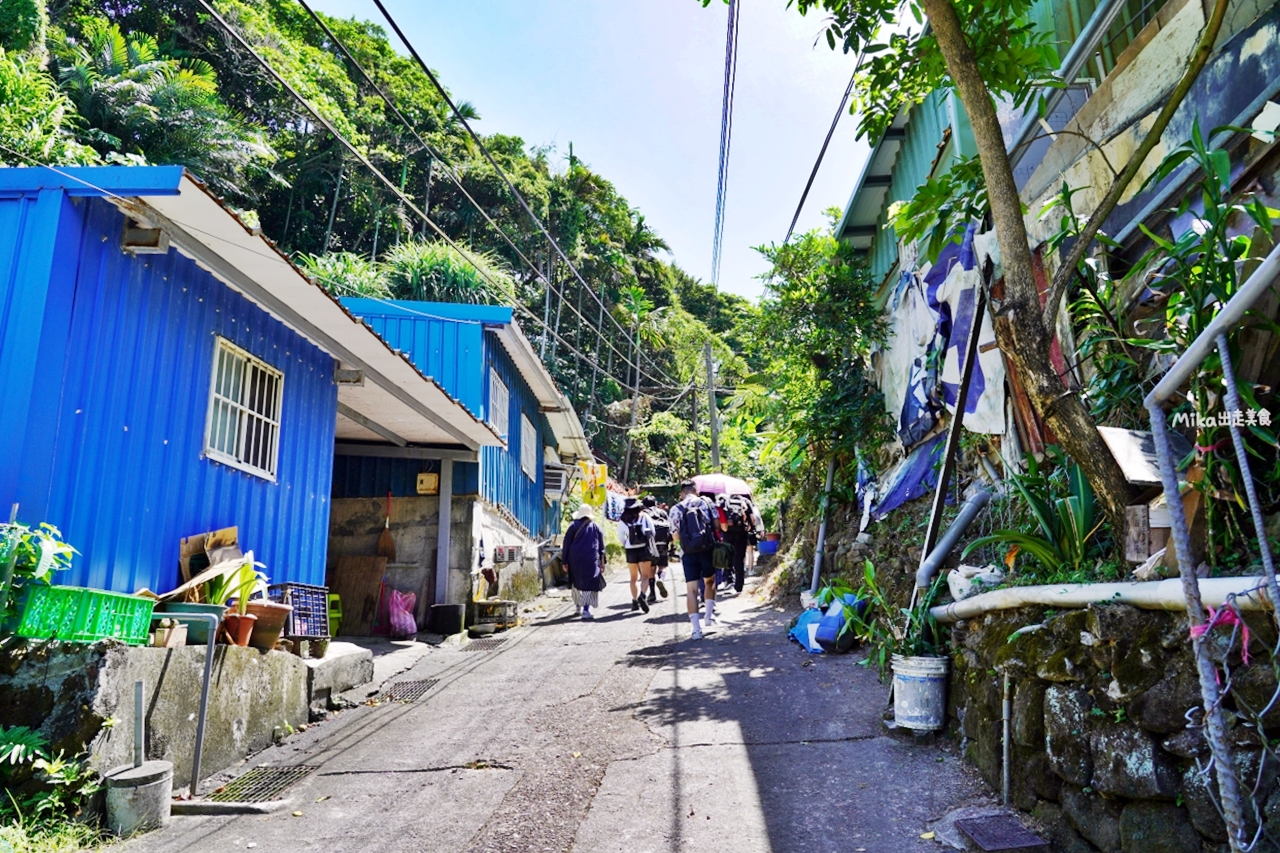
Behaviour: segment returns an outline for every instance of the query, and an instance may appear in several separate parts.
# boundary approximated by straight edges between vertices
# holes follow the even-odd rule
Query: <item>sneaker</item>
[[[646,614],[650,612],[650,606],[643,595],[636,600],[639,607]]]
[[[633,612],[637,612],[640,608],[640,599],[633,599],[631,610]]]
[[[592,620],[594,619],[594,615],[589,611],[589,608],[584,607],[581,614],[581,619],[585,621]]]
[[[694,630],[691,634],[691,640],[702,640],[704,636],[702,630]]]
[[[668,592],[666,587],[662,580],[657,580],[656,585],[657,589],[663,599],[668,598]]]

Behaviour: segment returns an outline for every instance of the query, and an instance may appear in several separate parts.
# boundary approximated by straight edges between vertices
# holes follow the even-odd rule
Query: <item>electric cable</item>
[[[736,71],[739,17],[741,8],[738,0],[730,0],[729,4],[725,58],[725,74],[723,87],[718,176],[711,271],[711,283],[718,286],[722,249],[729,160],[731,143],[734,93],[736,84]]]
[[[561,259],[568,267],[584,288],[589,288],[580,273],[504,171],[500,167],[483,141],[454,102],[452,98],[426,63],[381,0],[372,0],[383,16],[442,98],[450,108],[490,165],[501,178],[509,190]],[[626,336],[630,334],[610,313],[606,311],[615,327]],[[603,301],[592,291],[592,297],[604,307]],[[670,383],[671,377],[665,377]],[[654,366],[651,358],[649,363]]]
[[[326,130],[363,165],[387,187],[394,195],[476,269],[500,296],[505,289],[465,250],[444,231],[361,152],[348,140],[312,105],[257,51],[248,43],[247,39],[227,22],[212,6],[207,0],[197,0],[216,22],[259,62],[266,71],[296,100],[307,109]],[[667,377],[665,382],[645,373],[638,363],[634,364],[609,341],[601,336],[607,345],[622,358],[623,363],[637,370],[641,375],[665,387],[675,388],[679,387]],[[536,326],[541,324],[540,319],[517,299],[511,299],[514,309],[521,311],[530,317]],[[570,346],[555,332],[546,326],[546,331],[565,344],[572,351],[579,352]],[[619,324],[619,329],[628,334]]]

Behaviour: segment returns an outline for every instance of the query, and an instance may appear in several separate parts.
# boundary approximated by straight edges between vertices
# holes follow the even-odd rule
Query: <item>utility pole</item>
[[[434,156],[428,155],[428,164],[426,179],[426,186],[424,195],[423,212],[429,216],[430,212],[430,205],[431,187],[433,179],[434,165]],[[427,227],[425,221],[422,225],[423,234],[425,235]]]
[[[329,249],[331,235],[333,228],[342,187],[344,173],[345,163],[341,161],[337,177],[333,201],[330,212],[323,245],[323,253],[327,253]]]
[[[695,382],[691,395],[692,419],[694,475],[700,473],[700,444],[698,432],[698,409],[697,405],[698,393]]]
[[[709,422],[711,435],[710,462],[712,471],[720,471],[719,438],[719,423],[716,397],[715,374],[711,342],[707,341],[704,350],[707,371],[709,416]]]
[[[637,361],[633,391],[630,424],[627,436],[626,451],[621,481],[626,484],[633,447],[633,442],[631,431],[636,428],[638,417],[640,375],[638,364],[639,327],[637,318],[636,340],[637,350]]]

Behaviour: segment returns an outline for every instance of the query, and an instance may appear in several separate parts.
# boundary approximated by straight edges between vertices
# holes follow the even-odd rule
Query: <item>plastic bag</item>
[[[959,601],[993,588],[1004,582],[1006,573],[992,564],[985,567],[962,565],[948,572],[947,578],[948,586],[954,600]]]
[[[390,636],[395,639],[406,639],[415,636],[417,632],[417,625],[413,614],[413,610],[416,600],[416,595],[412,593],[405,593],[395,590],[390,590],[388,605],[390,628]]]

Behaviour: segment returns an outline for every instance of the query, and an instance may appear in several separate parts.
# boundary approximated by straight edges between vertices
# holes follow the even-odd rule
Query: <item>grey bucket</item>
[[[137,833],[169,825],[173,777],[173,766],[171,762],[154,760],[147,761],[136,767],[128,765],[114,769],[105,775],[107,826],[114,835],[127,837]]]
[[[944,728],[946,713],[946,690],[950,658],[927,656],[906,657],[895,654],[892,658],[895,724],[899,727],[923,731],[932,731]]]

